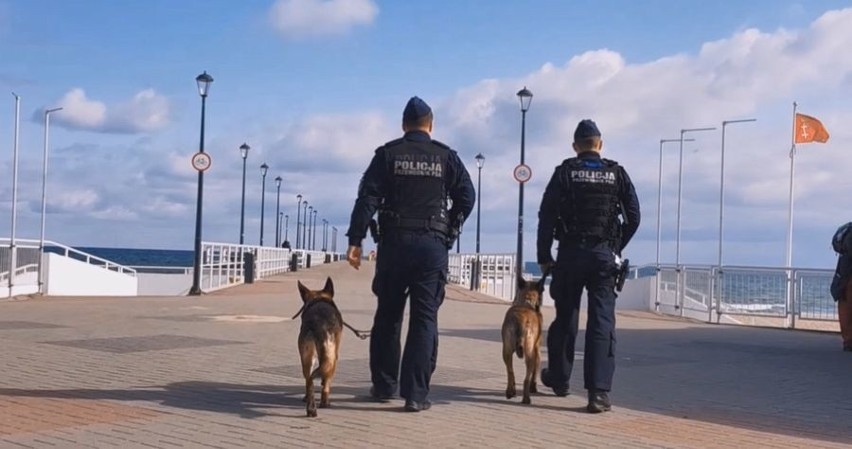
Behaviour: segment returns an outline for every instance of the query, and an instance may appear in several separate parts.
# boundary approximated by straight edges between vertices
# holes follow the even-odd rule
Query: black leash
[[[366,331],[358,330],[353,327],[343,320],[343,325],[352,331],[358,338],[362,340],[366,340],[370,335],[370,331]],[[306,310],[307,304],[303,304],[296,314],[290,320],[294,320],[297,318]]]

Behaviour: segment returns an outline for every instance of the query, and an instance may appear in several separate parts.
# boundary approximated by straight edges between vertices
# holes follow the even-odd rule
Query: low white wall
[[[58,296],[136,296],[138,291],[138,281],[136,277],[111,271],[60,255],[52,253],[47,253],[43,255],[45,287],[47,295]]]
[[[4,280],[4,284],[0,289],[0,299],[22,295],[27,295],[37,293],[38,291],[37,273],[33,272],[17,275],[13,280],[14,284],[10,295],[8,286]]]
[[[618,295],[616,302],[616,310],[631,310],[648,311],[654,309],[654,297],[656,285],[654,275],[646,277],[626,280],[622,290]]]
[[[192,274],[174,273],[137,273],[138,283],[138,296],[184,296],[188,293],[192,284]]]
[[[653,298],[656,278],[651,276],[635,279],[629,279],[625,281],[622,291],[617,293],[616,306],[616,310],[633,310],[646,311],[653,310],[654,302]],[[547,307],[553,307],[554,303],[550,296],[549,287],[545,289],[543,305]],[[581,307],[585,308],[587,303],[587,293],[584,288],[581,298]]]

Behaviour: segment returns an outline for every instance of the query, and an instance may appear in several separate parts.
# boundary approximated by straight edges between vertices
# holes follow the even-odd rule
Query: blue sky
[[[269,163],[265,242],[274,239],[275,175],[284,177],[280,202],[285,213],[295,216],[295,194],[302,193],[343,235],[359,178],[376,146],[399,135],[400,110],[411,95],[424,97],[437,113],[434,136],[457,149],[476,179],[473,156],[481,151],[487,157],[483,175],[483,250],[510,253],[515,247],[517,189],[510,172],[518,160],[520,115],[514,93],[525,85],[535,94],[527,123],[527,161],[534,173],[525,195],[525,254],[532,255],[536,212],[542,189],[554,166],[570,154],[570,135],[579,118],[595,118],[604,133],[605,155],[622,162],[635,180],[642,204],[643,222],[627,256],[639,263],[654,262],[659,138],[676,138],[681,128],[721,125],[721,121],[755,116],[757,123],[731,126],[727,132],[725,263],[777,266],[784,263],[792,101],[824,122],[832,136],[829,143],[801,146],[797,162],[794,265],[831,267],[835,260],[828,243],[834,229],[849,217],[850,163],[844,151],[852,141],[845,125],[852,116],[847,100],[852,84],[852,13],[839,1],[442,1],[422,2],[346,0],[80,2],[0,0],[0,89],[22,95],[18,237],[37,237],[40,210],[42,137],[41,111],[46,107],[66,106],[52,116],[47,225],[47,238],[71,245],[191,249],[194,227],[196,178],[188,159],[197,149],[200,102],[193,79],[204,69],[215,78],[208,101],[206,147],[214,162],[205,179],[204,240],[235,242],[239,235],[241,163],[238,146],[249,142],[246,216],[247,242],[257,243],[260,217],[260,163]],[[716,130],[685,146],[681,260],[690,263],[714,263],[717,249],[720,133]],[[0,235],[10,230],[13,102],[10,94],[0,114]],[[674,261],[677,145],[666,147],[663,180],[663,261]],[[474,215],[462,239],[462,251],[473,249]]]

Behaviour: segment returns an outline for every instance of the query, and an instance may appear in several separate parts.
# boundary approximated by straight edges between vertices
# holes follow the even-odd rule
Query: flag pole
[[[797,104],[794,100],[793,105],[793,118],[790,156],[790,174],[789,193],[788,216],[787,242],[786,255],[786,266],[791,269],[792,266],[792,248],[793,226],[793,214],[794,192],[794,182],[796,143],[795,145],[796,127],[796,116]]]
[[[792,268],[792,247],[793,225],[794,182],[796,143],[796,116],[797,102],[793,101],[793,108],[792,129],[790,157],[790,175],[789,194],[788,217],[787,242],[786,254],[787,278],[787,312],[785,320],[786,327],[791,328],[795,327],[795,310],[793,290],[794,286]]]

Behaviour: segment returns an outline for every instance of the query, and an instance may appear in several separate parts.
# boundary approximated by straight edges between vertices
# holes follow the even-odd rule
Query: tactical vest
[[[561,242],[589,243],[608,242],[614,246],[620,241],[620,224],[618,220],[621,206],[618,196],[619,178],[618,163],[607,159],[591,159],[571,158],[564,161],[561,167],[561,179],[564,187],[569,194],[563,198],[560,207],[560,212],[563,228],[560,238]]]
[[[400,229],[425,229],[449,233],[449,222],[447,207],[447,192],[445,179],[449,154],[449,147],[437,141],[415,141],[402,138],[385,144],[385,159],[389,176],[389,194],[386,198],[379,215],[380,221],[379,225],[383,230]]]

